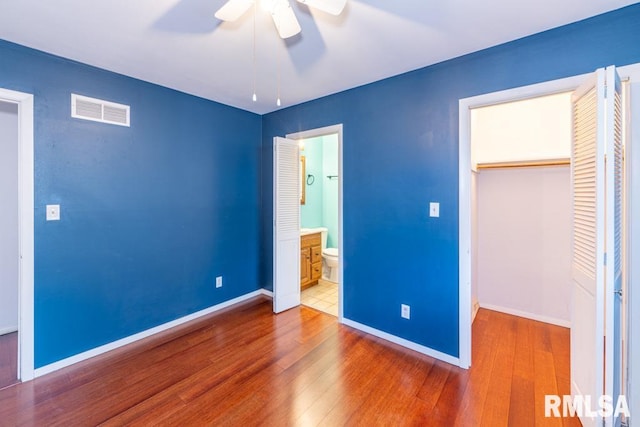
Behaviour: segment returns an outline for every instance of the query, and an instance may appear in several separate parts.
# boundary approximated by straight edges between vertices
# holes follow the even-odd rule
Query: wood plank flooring
[[[579,420],[544,418],[544,394],[569,394],[569,333],[567,329],[481,309],[473,326],[473,367],[469,370],[463,370],[336,323],[335,317],[302,306],[273,316],[270,300],[256,299],[230,309],[23,384],[0,390],[0,425],[119,426],[123,425],[334,426],[344,425],[365,426],[580,426]]]
[[[14,332],[8,334],[0,335],[0,389],[17,383],[17,371],[18,333]]]

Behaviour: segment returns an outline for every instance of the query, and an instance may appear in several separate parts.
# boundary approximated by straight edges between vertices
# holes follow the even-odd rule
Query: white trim
[[[260,294],[269,298],[273,298],[273,292],[265,289],[261,289],[260,291],[259,289]]]
[[[19,268],[19,299],[18,376],[21,381],[27,381],[33,379],[34,371],[34,153],[34,132],[33,128],[34,102],[34,95],[5,89],[0,89],[0,100],[18,104],[19,142],[19,238],[19,249],[20,253]]]
[[[536,314],[520,310],[499,306],[490,304],[486,304],[482,303],[479,307],[490,310],[508,314],[533,320],[541,322],[559,326],[569,328],[571,327],[571,321]]]
[[[449,355],[425,346],[416,343],[376,329],[343,317],[342,323],[347,326],[360,330],[374,336],[426,355],[453,365],[462,367],[459,359]]]
[[[471,136],[470,123],[471,109],[486,106],[549,95],[573,90],[579,86],[590,74],[581,75],[517,88],[466,98],[459,100],[459,329],[459,348],[460,366],[467,368],[471,366],[472,304],[471,297],[472,261],[471,250],[471,193],[470,189],[471,175],[470,140]]]
[[[1,328],[0,329],[0,336],[16,332],[18,331],[18,326],[16,325],[12,325],[12,326]]]
[[[265,295],[265,290],[260,289],[199,311],[183,317],[121,339],[81,353],[39,368],[35,370],[35,377],[39,377],[99,355],[151,336],[221,310],[228,307],[245,301],[260,295]]]
[[[639,361],[640,347],[640,321],[640,290],[632,285],[638,283],[640,260],[640,227],[630,218],[636,218],[640,212],[640,131],[636,128],[640,127],[640,94],[636,93],[630,87],[628,104],[630,108],[628,112],[629,137],[625,140],[626,169],[628,184],[626,188],[627,224],[627,230],[625,238],[625,244],[628,249],[626,256],[626,274],[627,334],[624,338],[627,342],[627,387],[626,391],[630,412],[635,414],[640,412],[640,364],[635,362]],[[630,78],[632,85],[638,85],[640,81],[640,63],[617,68],[622,79]]]
[[[338,227],[338,241],[339,260],[338,283],[338,322],[343,324],[343,315],[344,311],[343,302],[343,290],[344,282],[343,277],[344,255],[343,244],[344,240],[343,235],[343,159],[343,124],[337,124],[311,130],[287,134],[285,138],[294,140],[307,139],[328,135],[338,134]]]

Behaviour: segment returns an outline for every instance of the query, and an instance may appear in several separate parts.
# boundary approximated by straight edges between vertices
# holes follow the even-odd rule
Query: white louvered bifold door
[[[603,394],[612,398],[614,407],[620,391],[621,347],[620,322],[620,291],[622,284],[623,153],[621,85],[614,66],[603,69],[599,69],[591,79],[575,91],[573,97],[572,185],[573,189],[573,290],[571,334],[571,375],[572,395],[590,396],[593,410],[600,410],[599,400]],[[580,416],[583,426],[613,426],[616,420],[611,416],[598,415],[593,417]]]
[[[606,250],[605,289],[605,395],[612,396],[614,407],[621,392],[622,340],[621,333],[622,276],[622,259],[623,175],[622,104],[621,83],[615,67],[611,66],[606,68],[606,125],[605,130],[606,152]],[[620,420],[613,417],[607,417],[605,425],[610,426],[619,425]]]
[[[604,242],[605,230],[604,117],[604,70],[598,70],[593,77],[574,92],[573,99],[572,183],[573,191],[573,251],[572,274],[573,281],[571,337],[571,394],[576,395],[589,395],[596,399],[603,393],[604,333]],[[599,424],[595,418],[580,417],[584,426],[595,426]]]
[[[300,176],[299,144],[295,141],[284,139],[277,136],[274,140],[274,210],[273,215],[274,219],[273,278],[273,296],[274,312],[278,313],[293,307],[300,305],[300,188],[299,182]]]

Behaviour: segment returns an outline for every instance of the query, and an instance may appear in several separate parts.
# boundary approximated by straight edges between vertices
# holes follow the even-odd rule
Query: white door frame
[[[338,229],[338,250],[339,254],[338,289],[338,322],[343,323],[343,289],[344,285],[343,274],[344,258],[343,241],[343,124],[339,124],[285,135],[287,139],[297,140],[308,139],[327,135],[338,134]]]
[[[19,279],[18,372],[19,379],[24,382],[33,379],[34,375],[34,147],[33,123],[34,107],[34,95],[0,88],[0,101],[18,104],[18,145],[19,227]]]
[[[590,74],[581,75],[527,86],[466,98],[459,100],[459,366],[465,369],[471,367],[472,305],[471,285],[472,279],[472,239],[471,216],[472,212],[471,201],[471,109],[498,104],[517,101],[571,91],[577,88]]]

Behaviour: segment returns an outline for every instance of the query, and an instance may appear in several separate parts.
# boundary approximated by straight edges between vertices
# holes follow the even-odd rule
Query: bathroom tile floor
[[[320,279],[318,284],[304,290],[301,294],[301,304],[338,317],[338,284]]]

